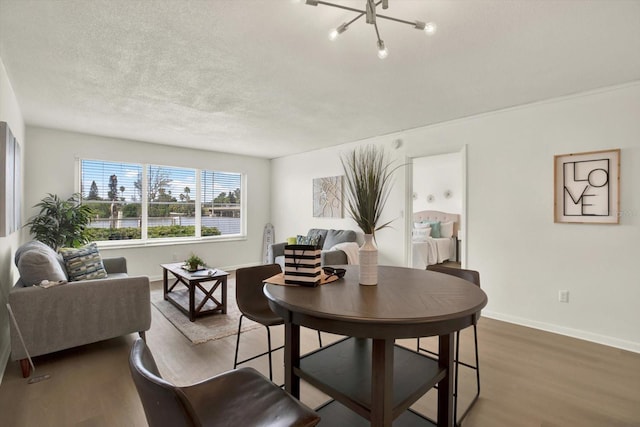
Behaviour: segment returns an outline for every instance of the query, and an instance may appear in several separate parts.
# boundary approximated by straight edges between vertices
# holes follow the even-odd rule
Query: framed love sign
[[[554,156],[554,223],[582,223],[619,224],[620,174],[620,149],[567,154]]]

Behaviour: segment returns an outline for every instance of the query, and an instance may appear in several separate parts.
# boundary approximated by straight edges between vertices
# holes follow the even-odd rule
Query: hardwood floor
[[[481,318],[478,329],[481,363],[482,387],[480,399],[464,423],[464,427],[554,427],[558,426],[611,427],[640,426],[640,354],[633,353],[489,319]],[[21,376],[18,364],[12,361],[8,364],[0,390],[0,425],[13,427],[28,426],[146,426],[145,416],[128,371],[128,352],[136,334],[36,358],[36,375],[51,374],[50,380],[29,384]],[[164,376],[177,384],[189,384],[232,368],[235,345],[235,336],[194,346],[153,307],[152,329],[147,333],[148,343]],[[243,333],[241,341],[241,352],[247,354],[265,348],[266,332],[262,328]],[[327,397],[303,383],[302,400],[312,407],[319,406]],[[414,405],[414,409],[435,418],[435,393],[431,392]],[[469,328],[463,332],[462,347],[463,360],[472,360],[472,334]],[[463,402],[472,391],[472,372],[462,371],[461,398]],[[314,331],[303,329],[303,352],[317,347],[317,336]],[[278,351],[274,360],[275,382],[283,383],[282,351]],[[266,357],[252,362],[253,366],[267,375]],[[276,345],[282,342],[283,332],[279,326],[272,335]],[[415,340],[402,340],[400,344],[415,349]],[[329,342],[338,338],[323,333],[323,341]]]

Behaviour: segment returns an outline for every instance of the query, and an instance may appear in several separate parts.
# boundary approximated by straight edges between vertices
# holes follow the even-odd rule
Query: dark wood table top
[[[271,308],[284,318],[300,325],[338,334],[385,339],[392,338],[405,338],[447,334],[473,324],[479,311],[487,304],[487,296],[480,288],[469,282],[453,276],[430,271],[400,267],[380,266],[378,274],[378,286],[364,286],[358,284],[358,266],[346,266],[347,272],[344,279],[314,288],[266,284],[264,291],[270,302]]]

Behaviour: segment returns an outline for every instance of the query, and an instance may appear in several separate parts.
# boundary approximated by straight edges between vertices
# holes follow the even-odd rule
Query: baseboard
[[[240,268],[253,267],[253,266],[262,265],[261,263],[250,263],[246,264],[243,264],[227,266],[214,267],[230,273]],[[163,276],[161,275],[155,275],[153,276],[149,276],[149,280],[153,282],[154,281],[159,281],[163,280]]]
[[[640,343],[620,339],[576,329],[564,327],[557,325],[500,313],[482,310],[482,316],[493,319],[554,333],[604,345],[629,351],[636,353],[640,353]]]

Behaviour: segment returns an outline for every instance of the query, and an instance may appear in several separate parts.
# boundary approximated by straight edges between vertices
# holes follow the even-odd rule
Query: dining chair
[[[137,339],[132,346],[129,359],[130,371],[144,409],[149,427],[190,427],[199,426],[222,427],[236,426],[251,427],[309,427],[317,425],[321,418],[315,412],[274,384],[253,368],[244,368],[223,373],[192,385],[182,387],[176,386],[162,378],[149,348],[142,339]]]
[[[269,360],[269,379],[273,381],[272,353],[284,347],[282,346],[272,349],[270,327],[273,326],[284,324],[284,320],[272,311],[263,292],[264,280],[282,272],[281,268],[279,264],[267,264],[251,267],[241,268],[236,270],[236,299],[238,307],[241,312],[239,320],[234,361],[234,369],[239,365],[263,356],[267,355]],[[244,317],[266,326],[268,350],[243,360],[238,360],[239,347],[242,323]],[[322,348],[321,334],[318,330],[318,338],[320,346]]]
[[[473,330],[475,354],[475,365],[460,361],[459,353],[460,349],[460,331],[456,331],[455,342],[455,353],[454,392],[454,419],[456,427],[460,425],[478,399],[480,392],[480,375],[477,330],[478,314],[474,319],[473,325]],[[462,415],[459,420],[457,417],[458,405],[458,391],[459,365],[475,370],[476,378],[476,390],[475,395]],[[445,266],[438,264],[427,266],[427,270],[450,275],[466,280],[480,287],[480,276],[478,271]],[[417,352],[423,351],[436,356],[438,353],[428,349],[421,347],[420,338],[417,338]]]

